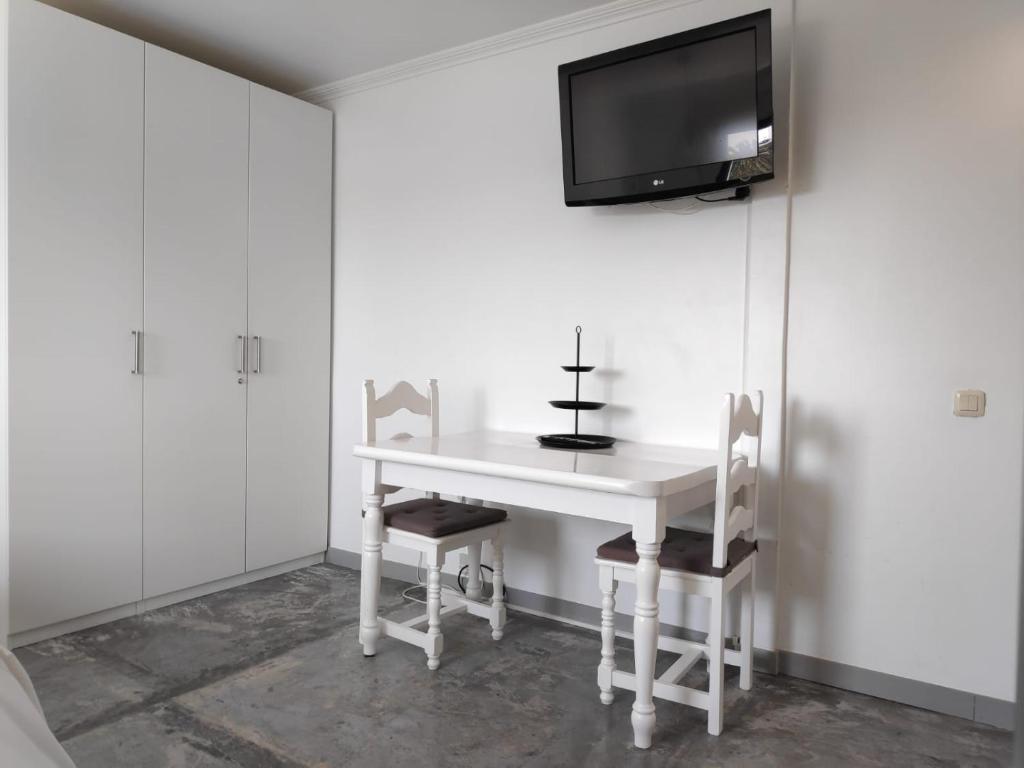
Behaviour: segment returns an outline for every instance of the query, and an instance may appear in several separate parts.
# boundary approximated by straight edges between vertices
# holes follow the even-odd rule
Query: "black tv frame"
[[[564,192],[566,206],[606,205],[667,199],[738,187],[774,178],[771,29],[771,10],[768,9],[561,65],[558,69],[560,98]],[[573,75],[730,34],[748,29],[755,29],[757,124],[759,140],[758,155],[754,158],[692,166],[579,184],[575,183],[570,79]]]

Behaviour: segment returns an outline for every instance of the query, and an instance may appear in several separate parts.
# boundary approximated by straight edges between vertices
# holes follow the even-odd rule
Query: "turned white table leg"
[[[602,658],[598,670],[598,684],[601,692],[600,699],[603,704],[610,705],[614,699],[612,679],[615,668],[615,595],[617,583],[614,578],[614,569],[609,566],[601,566],[599,570],[599,581],[602,594],[601,631],[602,644],[601,653]]]
[[[721,734],[723,722],[724,668],[724,624],[725,604],[724,580],[718,579],[710,602],[709,629],[707,641],[709,687],[708,704],[708,734],[716,736]]]
[[[378,606],[379,600],[382,551],[383,523],[381,509],[384,497],[380,494],[371,493],[364,496],[364,514],[362,534],[363,542],[361,569],[360,624],[359,638],[363,648],[364,656],[374,656],[376,652],[376,645],[380,635],[380,626],[378,620]]]
[[[428,624],[426,650],[428,659],[427,665],[430,670],[438,669],[440,662],[440,656],[443,649],[443,636],[441,632],[441,568],[443,564],[443,554],[437,563],[429,563],[427,569],[427,606]]]
[[[651,747],[655,723],[655,708],[653,700],[653,690],[659,621],[658,592],[660,577],[660,567],[657,560],[661,547],[661,543],[636,543],[638,562],[636,568],[636,592],[634,614],[634,645],[636,696],[632,710],[631,720],[634,731],[634,744],[639,748]]]
[[[500,530],[491,538],[493,575],[492,582],[493,589],[491,618],[492,638],[496,641],[501,640],[503,636],[503,628],[506,622],[506,609],[504,601],[503,547]]]
[[[481,563],[481,551],[482,545],[478,543],[468,545],[468,573],[466,587],[466,597],[472,600],[480,600],[482,596]]]
[[[467,599],[478,600],[482,599],[481,557],[481,544],[477,543],[467,546],[468,559],[467,578],[465,592]],[[462,497],[463,503],[475,506],[483,506],[483,500],[466,497]]]

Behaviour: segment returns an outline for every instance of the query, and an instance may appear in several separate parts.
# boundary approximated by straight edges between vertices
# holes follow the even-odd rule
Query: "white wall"
[[[692,215],[673,214],[644,205],[569,210],[563,205],[556,68],[560,63],[763,8],[756,0],[685,3],[664,11],[346,96],[336,102],[336,176],[332,547],[360,550],[360,497],[358,468],[350,447],[360,439],[360,380],[373,376],[382,388],[399,378],[440,380],[443,430],[499,428],[536,433],[570,431],[572,415],[550,408],[548,399],[571,397],[573,382],[558,366],[574,361],[574,325],[584,326],[583,359],[600,369],[583,380],[581,397],[612,403],[598,415],[582,415],[580,428],[648,442],[714,445],[720,396],[743,386],[746,275],[751,266],[772,273],[769,291],[777,333],[774,352],[758,358],[758,373],[776,412],[781,413],[782,304],[785,268],[786,193],[783,181],[758,187],[753,204],[710,206]],[[507,556],[508,585],[589,605],[600,604],[592,560],[597,543],[621,532],[619,527],[518,510]],[[789,2],[776,3],[778,174],[785,178]],[[772,648],[772,573],[767,571],[758,645]],[[679,621],[678,602],[668,601],[663,618]],[[632,606],[631,592],[623,589],[622,606]],[[384,557],[409,561],[399,549]],[[763,232],[752,245],[749,234]]]
[[[788,369],[789,459],[780,554],[782,566],[780,645],[784,649],[1003,699],[1013,699],[1024,392],[1024,5],[1015,0],[798,2],[795,10],[794,162]],[[953,417],[953,390],[973,387],[988,391],[988,413],[979,420]]]
[[[753,203],[676,216],[641,206],[572,210],[562,207],[555,67],[565,61],[754,10],[762,3],[706,0],[345,96],[336,102],[336,255],[332,547],[359,551],[359,483],[349,446],[358,440],[360,379],[441,379],[445,431],[490,427],[542,432],[567,428],[566,416],[547,407],[546,400],[570,394],[571,380],[556,367],[572,359],[572,326],[584,324],[584,358],[603,369],[584,381],[584,394],[615,404],[583,425],[634,440],[713,445],[717,401],[724,390],[763,387],[770,401],[761,539],[766,540],[757,645],[773,648],[772,575],[779,492],[786,502],[781,532],[778,648],[1004,699],[1012,699],[1022,454],[1024,203],[1022,186],[1021,5],[1010,0],[971,3],[927,0],[775,3],[776,122],[782,127],[778,182],[757,186]],[[615,528],[518,510],[508,565],[511,586],[596,606],[591,552]],[[788,197],[784,179],[790,33],[795,28],[794,197]],[[989,413],[980,421],[952,418],[952,391],[967,386],[989,391]],[[789,454],[780,453],[782,387],[788,387]],[[789,368],[781,368],[788,319]],[[662,617],[683,618],[671,604]]]

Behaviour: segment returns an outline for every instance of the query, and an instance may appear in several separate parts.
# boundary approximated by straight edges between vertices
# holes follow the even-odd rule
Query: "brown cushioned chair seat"
[[[489,525],[503,521],[507,518],[507,511],[456,502],[423,498],[385,506],[382,511],[385,525],[432,538],[437,538]]]
[[[658,561],[663,568],[719,577],[724,576],[757,549],[757,541],[751,542],[736,538],[728,545],[728,561],[725,568],[713,568],[713,535],[671,528],[667,528]],[[597,553],[599,558],[634,564],[638,561],[633,537],[630,532],[598,546]]]

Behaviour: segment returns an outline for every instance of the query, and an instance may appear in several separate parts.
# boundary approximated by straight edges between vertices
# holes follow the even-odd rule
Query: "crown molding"
[[[703,0],[618,0],[610,3],[448,49],[304,90],[294,96],[323,106],[346,96],[437,71],[629,20],[687,5],[694,4]]]

